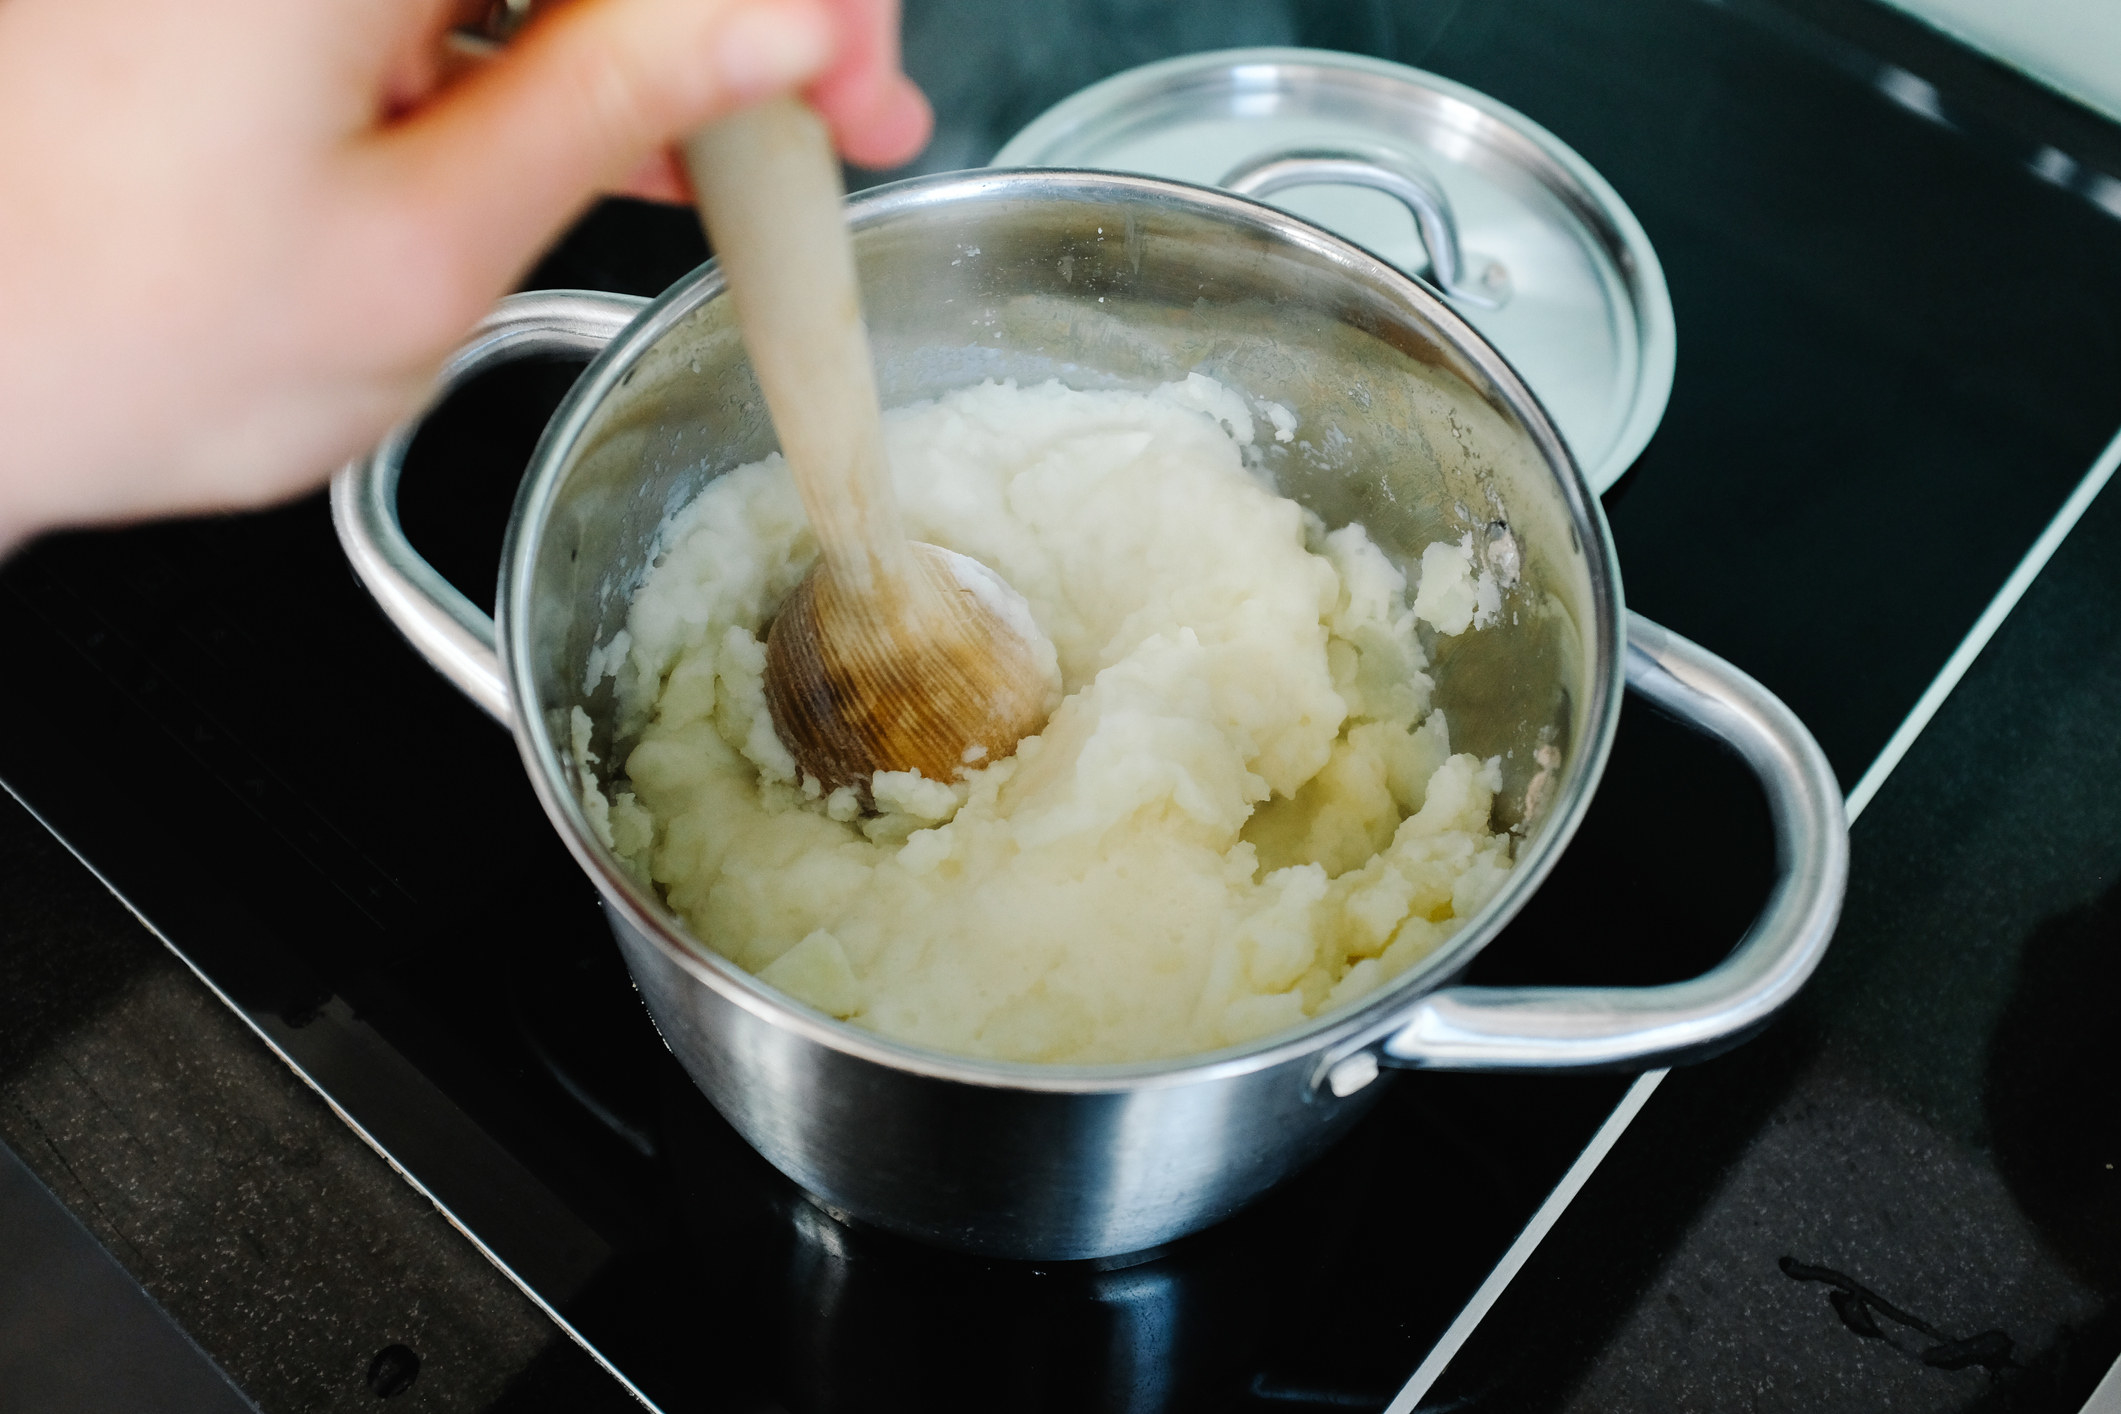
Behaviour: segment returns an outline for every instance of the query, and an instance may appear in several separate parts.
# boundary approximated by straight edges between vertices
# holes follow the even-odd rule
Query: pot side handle
[[[1633,988],[1449,987],[1422,997],[1405,1023],[1385,1040],[1379,1060],[1388,1065],[1455,1070],[1583,1068],[1640,1069],[1705,1057],[1749,1037],[1795,995],[1817,965],[1838,921],[1848,870],[1847,816],[1837,779],[1816,740],[1787,706],[1737,667],[1635,613],[1628,614],[1627,686],[1685,723],[1727,743],[1748,763],[1763,785],[1773,822],[1778,876],[1764,909],[1732,953],[1709,973],[1676,984]],[[1337,1091],[1358,1077],[1339,1068],[1366,1059],[1357,1054],[1339,1063],[1328,1077]]]
[[[336,473],[330,490],[331,512],[342,548],[355,573],[390,620],[432,666],[505,727],[513,721],[510,697],[498,654],[493,619],[437,572],[409,543],[398,516],[397,493],[405,455],[423,418],[453,390],[486,368],[515,359],[553,353],[597,354],[648,302],[638,297],[587,291],[542,291],[511,296],[498,303],[443,365],[433,398],[418,416],[394,428],[372,452]]]

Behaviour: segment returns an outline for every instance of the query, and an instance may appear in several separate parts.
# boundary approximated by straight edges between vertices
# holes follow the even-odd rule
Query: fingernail
[[[834,37],[825,13],[806,0],[771,0],[739,9],[727,19],[717,43],[717,57],[725,83],[740,96],[749,97],[775,92],[819,74],[831,58]]]

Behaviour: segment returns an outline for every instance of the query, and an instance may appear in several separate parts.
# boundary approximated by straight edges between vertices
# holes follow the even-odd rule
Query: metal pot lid
[[[1001,148],[993,165],[1085,167],[1218,185],[1266,200],[1351,240],[1432,285],[1511,362],[1543,403],[1596,489],[1606,490],[1633,464],[1664,415],[1673,376],[1677,332],[1662,270],[1647,236],[1619,196],[1588,163],[1545,129],[1494,99],[1440,76],[1387,61],[1324,50],[1261,48],[1211,52],[1150,64],[1103,80],[1049,109]]]

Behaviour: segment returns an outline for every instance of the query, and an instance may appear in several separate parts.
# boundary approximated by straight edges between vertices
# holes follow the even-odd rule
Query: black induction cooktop
[[[0,651],[25,671],[0,698],[0,777],[347,1117],[595,1354],[549,1357],[567,1407],[685,1410],[1349,1410],[1553,1407],[1624,1334],[1611,1284],[1643,1289],[1763,1111],[1706,1067],[1676,1101],[1633,1076],[1401,1076],[1364,1124],[1314,1169],[1223,1226],[1131,1263],[1031,1266],[966,1259],[836,1222],[757,1158],[695,1093],[646,1020],[582,876],[543,819],[508,737],[416,660],[351,581],[319,498],[263,514],[48,539],[0,572]],[[978,163],[1046,105],[1110,71],[1195,48],[1291,43],[1375,52],[1478,86],[1550,128],[1602,170],[1643,222],[1664,263],[1678,318],[1680,360],[1668,416],[1638,465],[1606,496],[1629,604],[1735,661],[1796,707],[1863,804],[1906,746],[1904,724],[2121,425],[2121,182],[2121,132],[1891,14],[1845,0],[1639,0],[1585,7],[1560,0],[908,0],[908,62],[938,102],[940,132],[920,171]],[[1633,703],[1593,810],[1550,884],[1475,965],[1473,982],[1649,983],[1693,975],[1728,951],[1768,891],[1771,841],[1759,792],[1736,761]],[[579,366],[552,362],[498,371],[453,397],[419,436],[401,495],[408,532],[440,570],[490,607],[502,523],[537,431]],[[687,213],[616,201],[592,211],[528,283],[654,293],[705,257]],[[1889,1300],[1819,1252],[1795,1254],[1849,1331],[1891,1320]],[[2021,1333],[2014,1354],[1960,1363],[2001,1390],[2042,1355]],[[1770,1032],[1759,1055],[1826,1054],[1811,1024]],[[1871,980],[1881,1008],[1936,981],[1913,967]],[[2074,1345],[2079,1373],[2121,1351],[2121,1328]]]

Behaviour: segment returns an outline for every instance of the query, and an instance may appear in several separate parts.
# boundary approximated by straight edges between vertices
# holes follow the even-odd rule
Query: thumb
[[[911,159],[928,140],[934,120],[926,99],[902,70],[898,0],[830,0],[838,15],[842,40],[833,65],[808,92],[812,103],[828,123],[841,150],[856,165],[873,168],[894,167]]]
[[[451,251],[455,276],[498,289],[515,276],[595,193],[617,185],[657,149],[737,108],[801,85],[823,72],[835,56],[835,25],[819,0],[575,0],[536,19],[501,55],[446,90],[382,138],[398,199],[412,203],[425,238]]]

